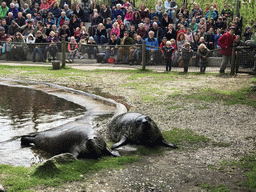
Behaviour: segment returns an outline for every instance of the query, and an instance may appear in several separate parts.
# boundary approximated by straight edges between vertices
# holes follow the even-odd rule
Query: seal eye
[[[151,121],[151,118],[149,117],[145,117],[145,118],[147,121]]]
[[[141,124],[143,122],[141,121],[143,120],[140,119],[136,120],[137,125],[138,124]]]

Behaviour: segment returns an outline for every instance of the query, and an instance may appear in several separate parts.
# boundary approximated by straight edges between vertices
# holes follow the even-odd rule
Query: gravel
[[[145,103],[139,100],[139,95],[135,95],[132,88],[117,86],[119,83],[114,79],[108,79],[105,75],[103,83],[97,85],[96,81],[94,86],[99,88],[114,95],[126,96],[128,104],[132,106],[131,111],[140,112],[149,116],[157,123],[162,132],[173,129],[171,128],[190,129],[200,135],[204,135],[212,140],[210,141],[228,143],[229,145],[225,147],[218,147],[208,144],[203,147],[196,149],[190,149],[181,151],[175,150],[166,150],[163,155],[153,155],[144,156],[140,161],[125,166],[119,170],[105,170],[89,175],[84,175],[84,181],[68,183],[60,187],[37,187],[34,191],[101,191],[167,191],[208,191],[200,186],[206,184],[217,186],[222,184],[234,191],[249,191],[242,186],[238,185],[238,182],[243,182],[246,178],[242,170],[237,167],[232,169],[228,166],[221,168],[220,162],[238,160],[246,154],[256,150],[256,112],[255,108],[245,105],[225,105],[221,102],[215,103],[211,103],[202,101],[188,100],[181,97],[171,101],[167,97],[160,103],[149,102]],[[225,86],[229,87],[236,83],[237,85],[243,76],[232,79],[211,76],[209,77],[201,77],[197,82],[187,79],[188,85],[185,83],[186,79],[170,82],[168,89],[172,91],[172,87],[179,88],[188,93],[196,90],[196,88]],[[106,124],[110,119],[105,119],[95,122],[95,127],[99,128],[103,136],[106,137]],[[112,84],[112,80],[117,82]],[[125,78],[123,76],[120,81]]]

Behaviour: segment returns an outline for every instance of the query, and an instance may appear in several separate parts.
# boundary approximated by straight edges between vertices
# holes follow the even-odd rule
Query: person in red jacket
[[[224,73],[228,63],[228,61],[231,61],[232,49],[232,45],[235,38],[236,38],[235,33],[235,27],[231,26],[227,32],[220,37],[218,41],[218,45],[221,47],[220,52],[220,53],[223,57],[223,59],[220,68],[220,73]]]

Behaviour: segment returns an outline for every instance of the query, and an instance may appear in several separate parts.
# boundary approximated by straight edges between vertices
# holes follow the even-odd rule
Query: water
[[[40,132],[63,124],[74,120],[77,116],[84,115],[86,111],[86,108],[72,102],[66,100],[46,93],[41,91],[25,88],[0,85],[0,164],[26,165],[25,166],[30,165],[31,158],[35,156],[33,152],[30,148],[21,148],[20,141],[20,136],[35,132]]]

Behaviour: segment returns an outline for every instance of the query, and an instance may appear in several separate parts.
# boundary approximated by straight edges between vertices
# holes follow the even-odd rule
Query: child
[[[162,49],[165,45],[166,47],[167,38],[165,37],[163,37],[162,41],[159,46],[159,48],[160,48],[162,53],[164,54],[164,50]]]
[[[156,16],[156,12],[155,14],[153,7],[150,11],[149,16],[150,21],[152,22],[153,21],[153,17]]]
[[[149,30],[151,26],[150,19],[149,18],[145,18],[144,21],[144,27],[147,32]]]
[[[193,35],[190,28],[187,28],[186,30],[185,37],[186,41],[190,43],[193,41]]]
[[[203,73],[205,72],[207,64],[208,64],[208,60],[210,52],[210,51],[206,46],[205,44],[200,44],[198,48],[198,49],[197,53],[200,60],[200,72]]]
[[[190,44],[191,43],[187,42],[183,45],[185,46],[182,48],[182,57],[184,65],[184,73],[187,73],[188,72],[188,68],[189,62],[191,58],[193,55],[193,51],[190,46]]]
[[[11,52],[13,45],[11,42],[12,42],[12,39],[11,38],[7,38],[7,40],[5,44],[4,42],[2,49],[2,53],[5,53],[6,55],[6,61],[10,61],[12,59]]]
[[[110,29],[111,31],[112,27],[112,22],[111,18],[107,18],[107,23],[106,21],[105,28],[106,30]]]
[[[80,39],[82,39],[86,38],[87,39],[89,35],[88,31],[87,31],[85,26],[82,26],[80,32],[80,36],[79,34]]]
[[[89,37],[87,44],[88,45],[90,46],[87,47],[88,59],[92,59],[92,55],[94,55],[94,59],[96,59],[97,52],[98,52],[96,44],[96,42],[95,42],[93,37],[91,37],[93,36]]]
[[[135,64],[135,65],[139,63],[141,50],[143,48],[140,46],[135,46],[138,45],[142,45],[142,40],[141,36],[137,35],[136,38],[136,40],[134,42],[135,47],[134,45],[133,48],[130,49],[129,59],[130,61],[130,65]],[[133,62],[134,60],[134,64]]]
[[[72,36],[70,39],[70,42],[68,44],[68,53],[69,51],[68,57],[66,61],[68,63],[72,63],[77,51],[78,47],[78,45],[76,41],[75,37]]]
[[[76,27],[76,30],[74,32],[74,36],[76,40],[76,42],[79,42],[80,40],[80,34],[81,32],[80,27]]]
[[[172,44],[170,41],[167,41],[166,44],[167,45],[162,48],[164,51],[164,55],[166,66],[166,71],[171,71],[172,61],[172,55],[174,51],[174,47],[173,49]]]
[[[29,51],[33,51],[35,46],[34,47],[35,40],[35,36],[34,38],[33,34],[29,34],[26,38],[26,42],[29,49]]]
[[[118,14],[116,22],[117,22],[119,26],[120,28],[120,26],[123,22],[122,21],[122,17],[123,16],[119,15]]]
[[[174,51],[172,55],[172,62],[173,60],[172,65],[175,66],[176,64],[176,62],[179,56],[179,51],[178,53],[177,49],[178,51],[175,39],[171,39],[171,41],[170,39],[171,45],[174,49]]]

